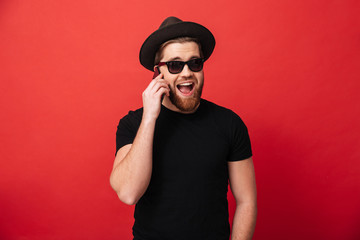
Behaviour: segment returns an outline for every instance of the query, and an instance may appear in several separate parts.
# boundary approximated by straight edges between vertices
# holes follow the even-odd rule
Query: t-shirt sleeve
[[[228,161],[237,161],[246,159],[251,157],[252,153],[251,144],[247,128],[243,121],[242,120],[235,112],[230,125],[231,127],[230,152]]]
[[[116,154],[119,149],[124,146],[128,144],[132,144],[134,140],[138,130],[141,121],[141,117],[139,116],[143,115],[138,112],[140,111],[130,111],[128,115],[124,116],[119,122],[116,133]]]

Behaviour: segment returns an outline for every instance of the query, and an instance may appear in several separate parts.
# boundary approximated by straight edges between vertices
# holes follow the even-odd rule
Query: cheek
[[[170,87],[174,88],[175,87],[175,83],[177,78],[177,75],[171,74],[167,73],[169,74],[164,74],[164,79]]]
[[[199,72],[195,74],[196,77],[200,85],[202,83],[204,79],[204,75],[203,72]]]

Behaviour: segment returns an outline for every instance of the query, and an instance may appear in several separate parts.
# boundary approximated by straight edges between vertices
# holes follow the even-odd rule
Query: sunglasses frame
[[[160,62],[156,65],[159,67],[165,65],[167,65],[168,71],[172,74],[176,74],[181,73],[184,68],[185,65],[187,65],[189,69],[193,72],[198,72],[202,70],[203,68],[204,59],[202,58],[193,58],[195,59],[190,59],[190,60],[185,62],[183,61],[177,61],[177,60],[165,62]],[[170,72],[169,64],[173,62],[177,62],[182,64],[181,70],[177,72],[171,71]],[[190,67],[191,63],[192,62],[197,60],[201,60],[201,69],[197,71],[194,71],[191,66]],[[190,66],[189,64],[190,63]]]

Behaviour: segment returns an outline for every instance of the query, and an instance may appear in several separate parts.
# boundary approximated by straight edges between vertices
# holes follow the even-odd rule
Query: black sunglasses
[[[203,68],[204,59],[200,58],[195,58],[197,59],[192,59],[186,62],[180,61],[173,61],[163,62],[159,62],[158,66],[160,66],[167,65],[168,69],[169,72],[173,74],[177,74],[181,72],[186,64],[187,64],[190,70],[194,72],[198,72],[202,70]]]

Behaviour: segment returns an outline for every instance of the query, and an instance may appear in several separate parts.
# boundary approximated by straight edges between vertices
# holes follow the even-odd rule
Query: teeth
[[[182,83],[184,84],[179,84],[179,86],[189,86],[193,84],[191,83]]]

